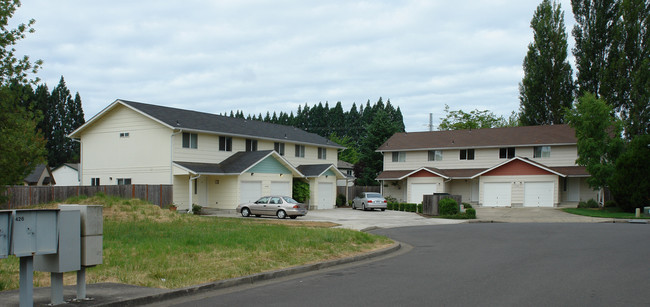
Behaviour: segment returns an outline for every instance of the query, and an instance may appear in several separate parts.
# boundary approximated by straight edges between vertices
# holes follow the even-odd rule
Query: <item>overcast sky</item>
[[[34,17],[36,31],[18,44],[18,52],[45,62],[38,75],[52,91],[63,74],[70,91],[80,93],[86,118],[90,118],[118,98],[213,113],[229,113],[232,109],[251,114],[297,111],[298,105],[341,102],[347,112],[354,103],[365,104],[368,99],[373,103],[380,97],[401,108],[407,132],[428,130],[429,113],[433,113],[435,126],[443,116],[445,103],[453,110],[489,110],[504,117],[519,109],[518,85],[523,76],[522,63],[532,36],[530,21],[541,0],[452,1],[448,0],[411,1],[241,1],[120,1],[24,0],[11,22],[25,22]],[[569,31],[574,23],[569,0],[561,0],[570,46],[574,43]]]

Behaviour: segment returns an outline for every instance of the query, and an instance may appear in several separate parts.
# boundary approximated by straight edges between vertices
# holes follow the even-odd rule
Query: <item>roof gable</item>
[[[338,178],[345,178],[346,176],[332,164],[317,164],[313,165],[301,165],[296,168],[306,177],[316,177],[334,175]]]
[[[434,149],[463,148],[499,147],[514,146],[526,146],[570,144],[576,144],[577,142],[574,129],[567,125],[547,125],[545,126],[533,126],[479,129],[471,130],[458,130],[423,132],[407,133],[396,133],[377,149],[380,151],[419,150]]]
[[[564,177],[567,176],[543,165],[525,158],[515,157],[510,159],[491,168],[485,170],[474,175],[471,179],[481,176],[501,176],[524,175],[540,175],[551,174]]]

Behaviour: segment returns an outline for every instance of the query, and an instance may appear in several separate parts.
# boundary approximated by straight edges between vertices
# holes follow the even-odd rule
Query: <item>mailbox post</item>
[[[6,210],[0,210],[0,259],[7,258],[10,253],[10,249],[11,229],[12,229],[11,224],[12,211]]]

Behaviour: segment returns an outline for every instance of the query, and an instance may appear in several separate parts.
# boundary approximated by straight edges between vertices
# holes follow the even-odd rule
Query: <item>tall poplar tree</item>
[[[603,84],[610,59],[610,51],[612,47],[614,31],[611,29],[616,25],[617,21],[619,0],[571,0],[573,14],[576,22],[572,31],[573,36],[575,40],[575,46],[573,52],[576,61],[578,96],[579,98],[587,92],[592,93],[596,98],[600,98],[608,88],[607,84]]]
[[[523,63],[524,76],[519,86],[520,92],[520,120],[523,125],[534,125],[557,124],[564,123],[564,110],[572,107],[574,87],[571,67],[567,59],[568,46],[563,14],[560,4],[552,3],[548,0],[544,0],[537,8],[531,21],[534,37],[533,41],[528,47],[528,51]]]
[[[650,33],[649,29],[650,23],[650,0],[622,0],[619,7],[617,22],[613,28],[613,41],[608,69],[605,80],[610,86],[608,93],[603,97],[619,114],[624,123],[626,138],[631,139],[637,135],[642,135],[650,133]]]

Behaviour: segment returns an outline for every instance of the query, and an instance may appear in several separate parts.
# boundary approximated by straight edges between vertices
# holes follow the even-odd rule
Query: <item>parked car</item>
[[[274,215],[281,219],[288,217],[294,219],[299,216],[303,216],[307,214],[307,205],[300,203],[292,198],[287,196],[265,196],[252,203],[245,203],[238,206],[236,210],[244,217],[248,217],[254,215],[258,217],[264,215]]]
[[[363,192],[356,196],[353,200],[352,205],[352,209],[362,208],[365,212],[367,210],[380,209],[384,212],[387,207],[387,202],[380,193],[372,192]]]

